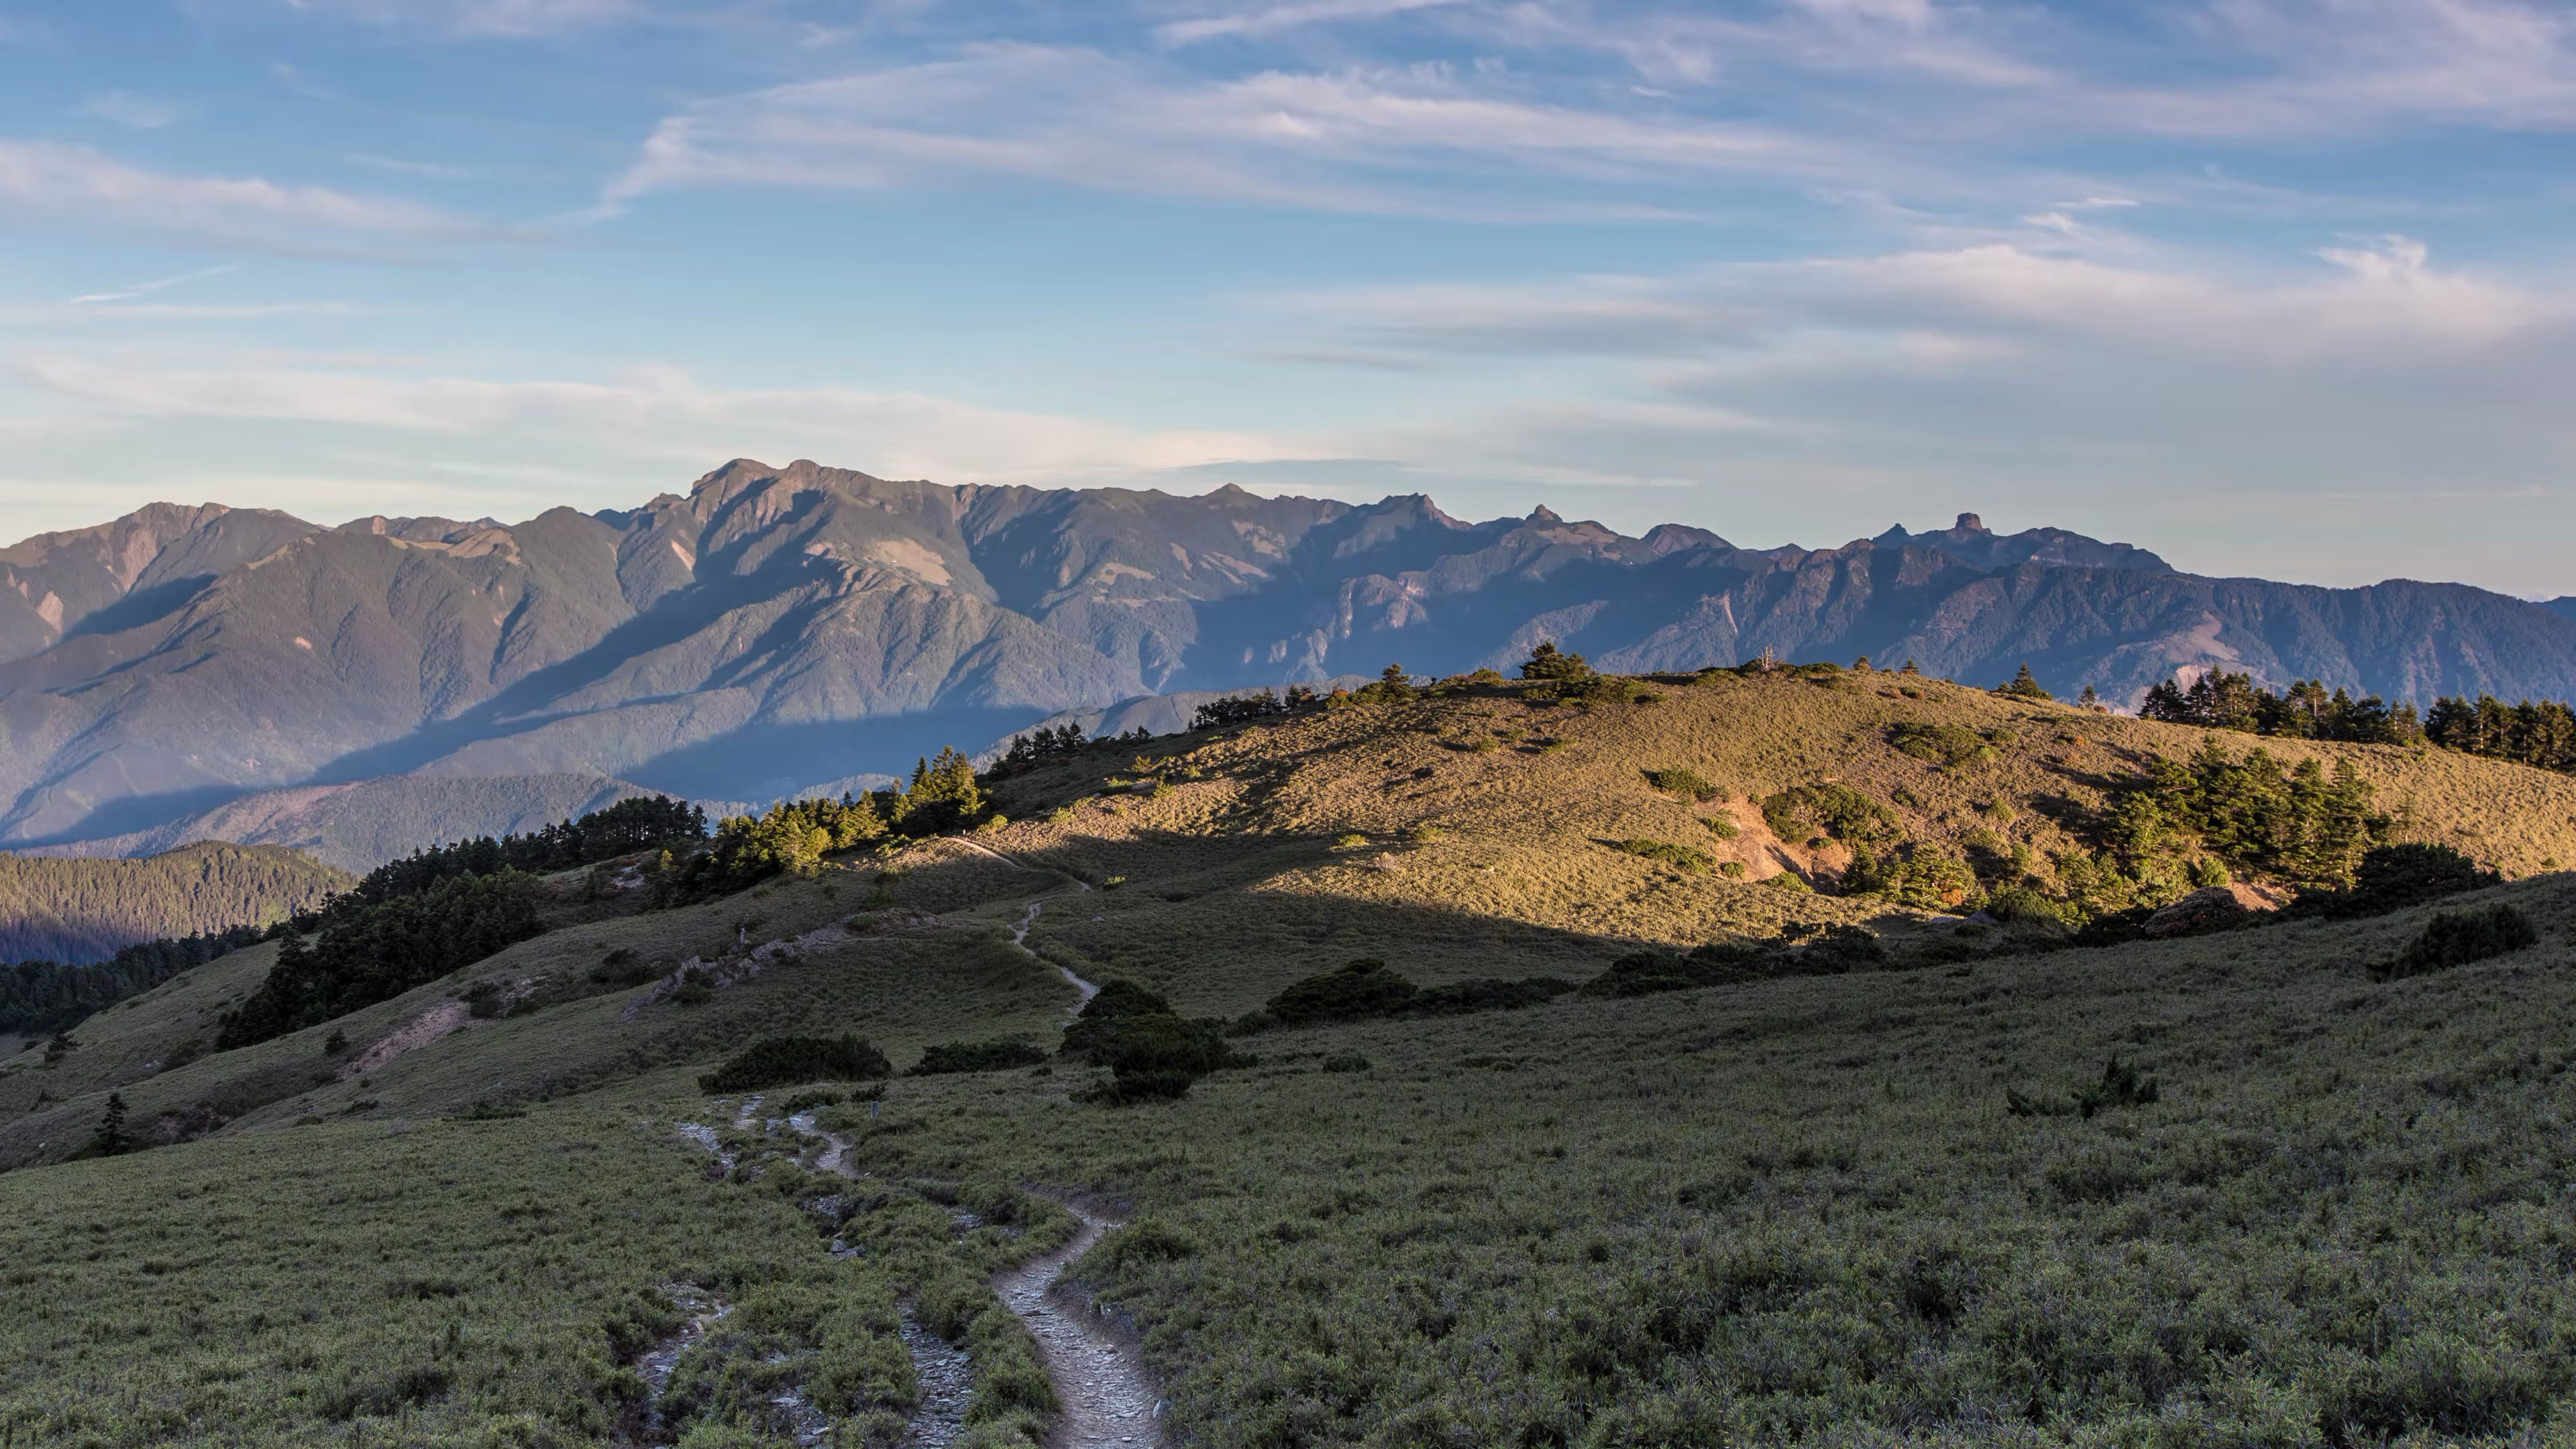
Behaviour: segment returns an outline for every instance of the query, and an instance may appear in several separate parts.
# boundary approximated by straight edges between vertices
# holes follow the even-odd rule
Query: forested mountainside
[[[2128,702],[2178,670],[2229,669],[2277,686],[2308,677],[2401,701],[2445,694],[2576,696],[2576,623],[2546,607],[2458,585],[2402,582],[2342,590],[2182,575],[2148,552],[2050,528],[1997,536],[1970,515],[1946,531],[1886,533],[1831,549],[1742,549],[1703,529],[1666,524],[1637,539],[1553,513],[1467,524],[1416,495],[1361,506],[1224,489],[1202,496],[898,483],[800,461],[782,469],[741,459],[631,511],[553,510],[521,523],[372,518],[328,529],[269,513],[157,506],[105,527],[26,540],[0,559],[0,842],[152,844],[251,793],[419,776],[489,779],[579,775],[709,799],[760,800],[877,772],[898,773],[942,743],[992,738],[1042,716],[1160,692],[1226,689],[1374,672],[1391,658],[1433,674],[1504,665],[1551,637],[1613,669],[1688,668],[1758,657],[1914,659],[1926,672],[1990,684],[2026,661],[2048,687]]]
[[[50,960],[73,965],[107,960],[121,948],[149,940],[216,932],[239,925],[263,925],[314,905],[330,893],[353,884],[355,877],[291,850],[208,841],[142,859],[52,859],[0,853],[0,961]]]

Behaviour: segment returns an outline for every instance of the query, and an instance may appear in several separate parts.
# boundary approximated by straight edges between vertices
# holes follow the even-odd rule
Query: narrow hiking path
[[[1038,1192],[1071,1213],[1081,1225],[1073,1239],[1057,1249],[1000,1272],[990,1285],[1028,1329],[1060,1404],[1047,1439],[1050,1449],[1151,1449],[1161,1443],[1159,1393],[1133,1352],[1121,1343],[1101,1315],[1057,1291],[1062,1273],[1120,1223],[1057,1194]],[[902,1333],[923,1389],[906,1443],[927,1448],[947,1444],[959,1430],[972,1371],[965,1354],[921,1328],[906,1309]],[[809,1113],[786,1119],[791,1129],[827,1143],[816,1168],[854,1179],[863,1176],[851,1161],[849,1140],[817,1126]]]
[[[1075,1015],[1098,993],[1099,987],[1061,964],[1047,961],[1026,944],[1026,938],[1040,915],[1047,897],[1042,895],[1027,902],[1023,915],[1010,931],[1012,945],[1035,960],[1051,965],[1077,992]],[[1014,869],[1030,873],[1054,875],[1068,882],[1079,892],[1088,893],[1095,889],[1092,885],[1067,871],[1050,867],[1032,866],[971,840],[957,838],[954,842]]]
[[[1155,1449],[1163,1443],[1160,1394],[1134,1353],[1103,1316],[1059,1290],[1062,1273],[1121,1223],[1056,1194],[1029,1189],[1065,1208],[1081,1224],[1075,1236],[1061,1247],[998,1273],[990,1286],[1028,1329],[1060,1405],[1047,1437],[1048,1449]],[[914,1366],[919,1392],[903,1442],[907,1449],[944,1449],[962,1436],[973,1371],[969,1355],[923,1328],[905,1304],[899,1330]],[[851,1179],[861,1178],[848,1138],[822,1130],[809,1112],[782,1119],[791,1130],[824,1143],[814,1169]],[[1060,964],[1048,962],[1025,944],[1027,936],[1054,891],[1029,900],[1009,934],[1013,947],[1056,970],[1077,992],[1074,1015],[1098,993],[1099,986]],[[1069,872],[1028,865],[971,841],[958,842],[1015,870],[1058,877],[1082,893],[1094,888]],[[682,1133],[719,1154],[722,1171],[733,1167],[712,1130],[697,1124],[681,1124]],[[734,1121],[738,1129],[751,1126],[763,1099],[754,1095],[741,1103]]]

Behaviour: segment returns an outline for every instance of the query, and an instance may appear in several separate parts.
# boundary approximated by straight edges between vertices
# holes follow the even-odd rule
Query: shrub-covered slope
[[[1207,1445],[1780,1442],[1885,1444],[2541,1442],[2576,1421],[2576,1308],[2564,1272],[2576,978],[2576,779],[2435,750],[2245,739],[2037,704],[1890,674],[1811,671],[1649,679],[1546,705],[1517,684],[1371,699],[1174,738],[1064,749],[984,788],[1003,814],[951,838],[777,858],[788,873],[652,910],[649,870],[538,879],[545,933],[388,1000],[233,1051],[210,1052],[215,1025],[266,979],[275,945],[225,956],[0,1067],[0,1164],[56,1164],[91,1141],[114,1092],[141,1140],[200,1139],[110,1163],[36,1166],[0,1179],[0,1193],[59,1205],[147,1167],[254,1175],[279,1143],[352,1144],[287,1211],[320,1240],[386,1175],[444,1205],[486,1179],[384,1154],[405,1122],[517,1111],[508,1142],[589,1141],[602,1103],[653,1135],[711,1110],[696,1080],[765,1040],[862,1038],[894,1071],[877,1101],[825,1111],[875,1182],[955,1195],[958,1183],[1035,1183],[1122,1204],[1129,1219],[1076,1273],[1137,1327],[1185,1442]],[[2085,948],[2075,924],[2118,920],[2105,880],[2157,901],[2220,874],[2247,890],[2327,885],[2367,840],[2440,843],[2502,871],[2373,915],[2353,896],[2213,934]],[[1203,1052],[1180,1096],[1120,1090],[1114,1050],[1026,1060],[1058,1045],[1077,994],[1059,964]],[[460,1435],[527,1404],[477,1396],[464,1375],[412,1407]],[[75,1233],[13,1244],[13,1271],[54,1282],[94,1246]],[[314,1371],[257,1351],[221,1383],[253,1406]],[[1909,903],[1886,862],[1954,861],[1960,900]],[[109,1242],[188,1232],[196,1206],[119,1213]],[[492,1169],[551,1192],[588,1170],[531,1150]],[[80,1369],[44,1356],[17,1403],[72,1403]],[[503,1232],[476,1250],[497,1274],[551,1251]],[[606,1443],[568,1382],[556,1443]],[[1642,978],[1713,945],[1644,996],[1555,984]],[[556,1299],[496,1296],[507,1323],[555,1322]],[[288,1291],[323,1302],[356,1280],[337,1266]],[[808,1270],[791,1254],[743,1269],[792,1285]]]

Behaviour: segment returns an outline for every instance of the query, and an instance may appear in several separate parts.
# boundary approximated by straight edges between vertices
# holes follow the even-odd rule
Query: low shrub
[[[1708,943],[1684,955],[1648,949],[1625,956],[1576,991],[1586,997],[1626,998],[1662,992],[1797,976],[1836,975],[1885,965],[1887,953],[1874,934],[1856,925],[1793,925],[1777,940],[1733,940]]]
[[[1418,988],[1408,978],[1389,970],[1382,958],[1355,959],[1337,971],[1309,977],[1292,984],[1266,1002],[1266,1013],[1279,1024],[1293,1027],[1328,1021],[1351,1020],[1392,1014],[1415,996]]]
[[[1807,838],[1809,823],[1829,838],[1858,843],[1873,843],[1893,839],[1898,833],[1897,821],[1876,800],[1848,786],[1830,782],[1787,789],[1764,798],[1760,804],[1767,824],[1782,840]]]
[[[977,1042],[955,1042],[939,1043],[926,1047],[920,1060],[907,1074],[913,1076],[1005,1070],[1040,1064],[1047,1060],[1047,1053],[1039,1047],[1021,1040],[1004,1038]]]
[[[1961,904],[1976,893],[1977,882],[1967,863],[1918,841],[1881,856],[1865,846],[1854,848],[1853,859],[1842,880],[1842,892],[1848,895],[1873,895],[1899,904],[1935,910]]]
[[[1330,1073],[1351,1073],[1369,1071],[1372,1065],[1368,1058],[1357,1053],[1342,1053],[1326,1056],[1321,1063],[1321,1070]]]
[[[2033,925],[2072,931],[2085,923],[2080,909],[2068,903],[2054,900],[2038,891],[2027,887],[2011,887],[1993,894],[1986,904],[1985,910],[1997,920],[2009,924]]]
[[[1479,978],[1421,990],[1404,1003],[1399,1014],[1413,1016],[1470,1014],[1483,1011],[1523,1009],[1540,1005],[1577,989],[1579,983],[1552,977],[1527,977],[1516,981],[1497,978]]]
[[[1940,767],[1956,770],[1994,758],[1994,738],[1955,724],[1898,723],[1890,726],[1886,737],[1889,744],[1900,752]],[[1908,697],[1919,697],[1914,689],[1900,687]]]
[[[1114,1036],[1118,1021],[1132,1017],[1173,1013],[1168,999],[1132,981],[1115,978],[1105,982],[1065,1029],[1059,1055],[1070,1058],[1098,1060]]]
[[[1700,823],[1712,836],[1724,840],[1731,840],[1739,837],[1741,831],[1731,816],[1720,815],[1700,817]]]
[[[2158,1080],[2145,1076],[2115,1053],[2106,1063],[2101,1079],[2067,1093],[2063,1098],[2027,1096],[2016,1089],[2006,1089],[2006,1110],[2015,1117],[2034,1117],[2076,1115],[2088,1120],[2101,1111],[2155,1104],[2161,1097]]]
[[[852,1034],[833,1038],[809,1037],[775,1037],[756,1042],[713,1072],[698,1077],[701,1090],[711,1093],[738,1092],[827,1080],[853,1081],[881,1079],[892,1075],[891,1063],[874,1046]]]
[[[1688,874],[1708,870],[1714,863],[1713,858],[1704,852],[1688,846],[1640,838],[1604,842],[1623,853],[1669,865]]]
[[[2501,903],[2471,910],[2434,913],[2424,929],[2394,959],[2375,968],[2376,979],[2402,978],[2448,969],[2516,951],[2538,943],[2538,933],[2528,918],[2513,906]]]
[[[1686,769],[1647,770],[1644,777],[1658,790],[1696,802],[1704,802],[1715,798],[1721,793],[1716,787],[1694,772]]]
[[[1227,1045],[1221,1023],[1188,1020],[1171,1013],[1150,1013],[1118,1018],[1114,1034],[1095,1056],[1114,1073],[1110,1082],[1080,1095],[1082,1099],[1114,1105],[1179,1099],[1199,1079],[1217,1070],[1251,1064]]]

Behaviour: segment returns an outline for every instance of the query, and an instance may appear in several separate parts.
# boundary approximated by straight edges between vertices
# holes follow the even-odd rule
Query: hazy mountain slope
[[[2401,581],[2344,591],[2176,574],[2148,552],[2048,528],[1996,536],[1970,515],[1940,533],[1890,532],[1830,549],[1742,549],[1706,530],[1667,524],[1638,539],[1552,513],[1464,524],[1417,495],[1360,506],[1223,489],[1201,497],[893,482],[801,461],[781,469],[741,459],[630,511],[544,513],[523,523],[373,518],[323,530],[277,515],[157,506],[102,528],[32,539],[0,557],[0,840],[32,845],[158,842],[243,795],[417,774],[451,778],[587,776],[713,799],[766,799],[910,763],[942,745],[991,739],[1058,711],[1095,709],[1152,692],[1224,691],[1405,666],[1423,674],[1509,666],[1548,637],[1617,669],[1685,668],[1755,657],[1916,660],[1926,671],[1986,684],[2028,661],[2048,686],[2128,701],[2177,670],[2240,669],[2277,688],[2298,677],[2421,702],[2441,692],[2576,697],[2576,618],[2464,586]]]
[[[0,961],[50,960],[73,964],[103,961],[121,947],[150,939],[214,932],[232,926],[266,924],[354,883],[353,876],[290,850],[209,841],[138,860],[47,859],[0,854]]]
[[[146,623],[183,605],[219,576],[260,558],[294,538],[315,531],[315,526],[269,510],[233,510],[220,505],[155,504],[98,527],[32,537],[0,550],[0,661],[25,657],[78,632],[111,632]]]
[[[29,855],[136,856],[167,850],[187,841],[212,840],[286,847],[340,869],[360,873],[428,844],[531,831],[652,792],[631,783],[585,774],[486,777],[409,775],[253,792],[206,811],[130,835],[34,850]],[[727,802],[708,801],[712,812]]]

